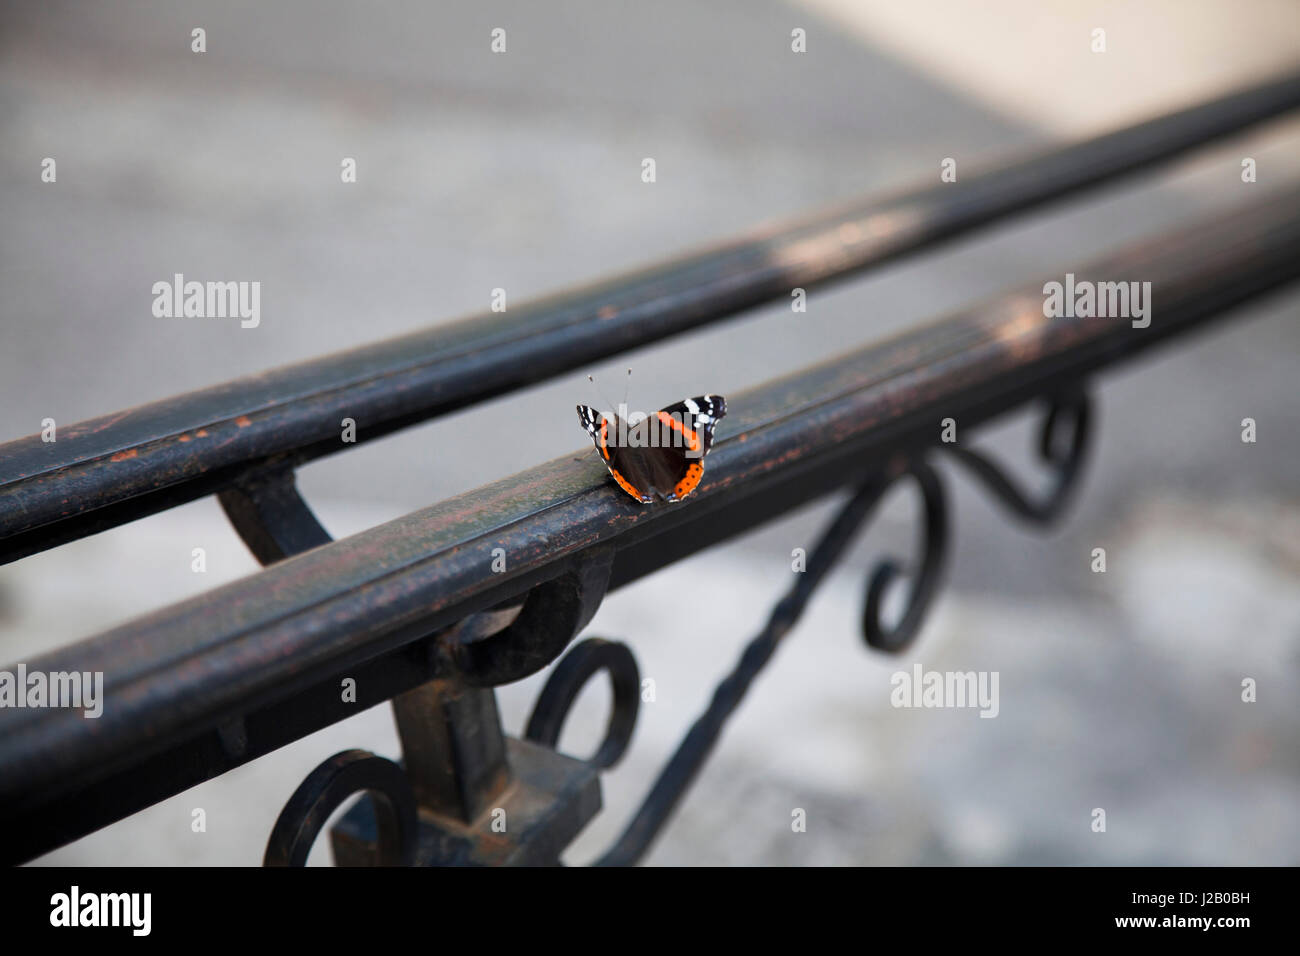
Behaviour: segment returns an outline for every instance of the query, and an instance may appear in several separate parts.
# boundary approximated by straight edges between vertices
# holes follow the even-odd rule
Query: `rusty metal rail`
[[[321,765],[291,800],[268,846],[267,863],[299,863],[332,807],[357,789],[371,792],[333,836],[340,862],[550,862],[599,805],[598,772],[624,752],[635,720],[636,663],[610,642],[582,642],[561,659],[523,740],[504,739],[490,688],[529,676],[561,657],[608,591],[830,492],[857,489],[795,587],[696,725],[621,839],[601,862],[635,862],[662,827],[748,685],[797,618],[815,586],[886,487],[904,476],[916,481],[925,504],[922,567],[901,622],[889,626],[878,618],[879,597],[898,569],[885,562],[871,580],[863,635],[873,647],[896,651],[914,637],[942,570],[947,508],[931,457],[951,450],[937,443],[941,418],[955,417],[965,430],[1038,398],[1048,403],[1041,450],[1056,487],[1045,499],[1031,500],[996,465],[967,448],[952,457],[1024,519],[1049,520],[1060,514],[1086,457],[1089,377],[1293,280],[1300,274],[1300,191],[1292,191],[1134,245],[1074,272],[1079,279],[1151,281],[1152,323],[1140,329],[1121,319],[1045,318],[1041,283],[732,397],[701,489],[681,506],[643,508],[609,489],[604,468],[584,450],[321,548],[323,533],[292,488],[291,470],[267,468],[223,499],[244,536],[270,567],[245,579],[28,663],[33,670],[105,672],[105,713],[92,722],[67,709],[0,710],[0,847],[7,860],[28,859],[370,706],[394,699],[406,765],[350,750]],[[590,762],[564,757],[550,747],[581,682],[604,670],[615,679],[614,709],[606,741]],[[501,800],[524,825],[496,839],[485,818]],[[357,680],[359,702],[341,703],[337,689],[345,676]],[[509,554],[507,571],[492,572],[493,549]]]
[[[840,280],[1009,216],[1172,157],[1300,106],[1300,74],[1294,74],[1194,107],[942,185],[933,185],[885,198],[867,197],[809,217],[763,229],[732,242],[573,292],[265,373],[62,428],[57,443],[46,443],[37,435],[0,445],[0,564],[250,481],[269,469],[286,468],[345,449],[338,437],[341,417],[355,419],[358,441],[365,441],[673,334],[707,325],[791,292]],[[324,533],[307,528],[317,543]]]

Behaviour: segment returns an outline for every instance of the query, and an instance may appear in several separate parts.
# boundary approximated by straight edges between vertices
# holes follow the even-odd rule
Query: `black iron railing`
[[[1136,277],[1151,283],[1152,323],[1141,329],[1122,319],[1047,318],[1041,283],[732,397],[701,488],[682,505],[642,507],[610,489],[604,469],[591,455],[569,456],[334,543],[293,487],[297,464],[340,449],[337,424],[345,410],[365,440],[639,344],[650,336],[697,327],[802,286],[832,280],[1221,136],[1300,104],[1300,78],[1291,78],[950,186],[851,207],[532,307],[388,342],[62,430],[56,446],[29,438],[0,447],[0,545],[7,561],[214,492],[265,571],[28,663],[33,671],[103,671],[106,707],[97,721],[62,709],[0,710],[0,846],[6,859],[26,860],[369,707],[392,699],[404,753],[400,764],[357,750],[326,760],[291,797],[268,843],[267,863],[300,863],[330,812],[354,792],[370,792],[332,833],[338,862],[551,863],[600,806],[599,774],[627,749],[639,704],[637,666],[626,646],[591,638],[567,650],[608,591],[841,488],[851,493],[790,589],[688,735],[603,863],[632,863],[645,852],[711,750],[722,726],[886,488],[907,477],[923,500],[920,567],[898,622],[881,620],[881,596],[900,571],[884,561],[870,579],[862,633],[873,648],[898,651],[916,635],[943,569],[948,507],[933,459],[947,454],[1025,521],[1045,523],[1059,515],[1081,472],[1090,434],[1088,383],[1095,374],[1293,280],[1300,271],[1300,193],[1292,191],[1121,250],[1074,273],[1079,281]],[[1040,452],[1055,481],[1046,497],[1032,498],[979,452],[938,441],[942,418],[969,429],[1036,399],[1047,404]],[[589,761],[554,751],[569,706],[586,680],[605,671],[615,687],[607,737]],[[492,689],[557,662],[521,740],[503,735]],[[357,702],[340,700],[342,678],[356,680]],[[492,569],[498,548],[509,556],[505,571]]]

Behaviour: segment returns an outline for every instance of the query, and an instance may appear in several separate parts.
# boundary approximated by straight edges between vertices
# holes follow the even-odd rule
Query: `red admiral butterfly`
[[[696,489],[703,475],[703,459],[711,447],[715,425],[727,412],[723,396],[703,395],[674,404],[632,425],[614,415],[612,421],[589,406],[577,405],[578,419],[592,439],[614,479],[623,490],[643,504],[653,502],[653,493],[669,501],[680,501]]]

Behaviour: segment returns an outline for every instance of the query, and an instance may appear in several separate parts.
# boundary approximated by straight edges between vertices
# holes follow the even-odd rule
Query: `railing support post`
[[[419,808],[469,824],[494,804],[511,781],[506,756],[506,748],[494,692],[489,689],[468,688],[438,679],[393,698],[393,707],[406,768]]]

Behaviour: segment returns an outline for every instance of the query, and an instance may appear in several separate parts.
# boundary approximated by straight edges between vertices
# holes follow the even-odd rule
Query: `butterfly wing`
[[[664,483],[673,490],[667,496],[668,501],[682,500],[695,490],[703,476],[703,459],[712,446],[714,431],[719,420],[726,415],[726,401],[721,395],[706,395],[687,399],[663,409],[657,413],[664,427],[681,432],[683,448],[679,458],[672,459],[675,469],[671,481]]]
[[[591,407],[579,405],[577,411],[580,422],[589,435],[616,483],[627,493],[641,503],[649,503],[653,500],[651,496],[634,486],[622,472],[619,460],[620,450],[615,443],[618,432],[618,424],[616,416],[612,422]]]
[[[592,440],[613,478],[624,491],[641,503],[650,503],[654,498],[647,492],[652,488],[658,491],[669,501],[681,501],[695,490],[703,476],[703,459],[712,446],[714,430],[718,422],[727,412],[723,396],[706,394],[678,402],[657,412],[658,435],[675,439],[670,443],[651,448],[643,441],[626,448],[617,444],[618,419],[610,420],[589,406],[577,406],[579,421]],[[651,422],[647,421],[632,427],[648,431]]]
[[[713,434],[718,421],[726,415],[727,411],[725,397],[718,395],[702,395],[693,398],[689,398],[661,410],[660,415],[667,415],[676,420],[681,421],[687,430],[694,433],[699,438],[698,458],[702,459],[712,446]],[[688,437],[687,445],[688,451],[693,451]],[[692,454],[687,457],[696,457]]]
[[[598,411],[591,407],[582,405],[576,406],[579,420],[584,429],[592,439],[597,450],[607,463],[610,458],[610,450],[608,446],[609,425],[606,419]]]

